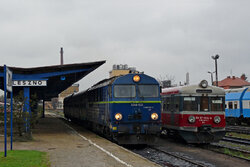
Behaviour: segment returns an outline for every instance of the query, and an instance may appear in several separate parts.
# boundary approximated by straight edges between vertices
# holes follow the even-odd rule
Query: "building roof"
[[[26,68],[12,67],[8,67],[13,73],[13,80],[47,80],[47,86],[37,87],[30,87],[30,90],[31,94],[35,93],[37,94],[37,98],[40,99],[49,100],[54,97],[57,97],[59,93],[60,93],[69,87],[73,84],[80,80],[88,74],[93,71],[100,66],[106,62],[104,61],[99,61],[95,62],[83,63],[75,64],[71,64],[59,65],[39,67]],[[4,90],[3,77],[3,66],[0,66],[0,89]],[[23,90],[23,87],[13,87],[13,91],[16,95],[19,91]]]
[[[250,84],[250,82],[248,82],[238,77],[233,76],[233,77],[228,76],[227,78],[223,79],[223,80],[218,82],[218,86],[221,87],[227,88],[234,87],[238,87],[249,86]]]

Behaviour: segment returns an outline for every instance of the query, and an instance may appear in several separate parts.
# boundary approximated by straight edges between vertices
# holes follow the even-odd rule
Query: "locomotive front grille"
[[[142,118],[142,114],[140,113],[138,114],[128,115],[128,119],[131,120],[140,120]]]
[[[133,131],[136,133],[140,133],[141,131],[141,126],[137,124],[133,125]]]

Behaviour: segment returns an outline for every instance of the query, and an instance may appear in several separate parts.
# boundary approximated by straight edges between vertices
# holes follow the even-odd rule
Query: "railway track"
[[[250,143],[250,140],[241,138],[233,137],[225,136],[225,138],[224,136],[222,140],[225,141],[239,144],[248,145],[249,147]]]
[[[208,167],[213,166],[212,164],[195,160],[190,157],[184,156],[186,155],[181,155],[181,153],[177,152],[171,152],[167,151],[163,148],[154,146],[148,146],[142,150],[130,150],[138,154],[139,154],[145,158],[149,159],[149,160],[154,162],[164,167],[172,167],[176,166],[185,167]]]
[[[228,155],[228,154],[225,153],[225,151],[220,151],[217,149],[228,149],[229,151],[236,152],[240,153],[244,155],[244,157],[236,155],[232,155],[232,153],[230,156],[244,160],[249,161],[250,163],[250,151],[241,149],[242,148],[237,147],[233,147],[217,143],[210,143],[212,144],[208,145],[209,146],[204,149],[207,149],[217,152]],[[244,158],[247,157],[249,158]]]
[[[173,152],[169,152],[165,150],[163,150],[159,148],[154,147],[150,147],[150,148],[162,153],[167,155],[170,156],[171,156],[177,159],[187,162],[191,164],[191,166],[203,167],[207,167],[207,165],[201,163],[191,159],[185,157],[177,154]]]
[[[234,132],[246,134],[250,134],[250,127],[242,126],[227,126],[226,129],[227,132]]]

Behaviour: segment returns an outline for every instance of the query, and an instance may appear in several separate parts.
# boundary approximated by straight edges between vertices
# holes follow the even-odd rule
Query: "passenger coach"
[[[250,125],[250,87],[246,87],[244,88],[236,89],[232,89],[226,90],[226,119],[229,124],[237,124],[241,125],[243,123]]]
[[[162,89],[162,127],[163,131],[174,134],[179,136],[189,143],[207,143],[219,141],[225,134],[225,124],[226,126],[225,117],[225,93],[224,89],[217,87],[212,86],[208,86],[208,82],[204,80],[198,85],[194,85],[171,88]]]
[[[115,77],[101,81],[87,90],[83,92],[69,96],[64,101],[64,113],[66,118],[87,124],[92,129],[112,139],[120,144],[147,144],[153,142],[156,134],[160,133],[161,129],[160,119],[161,121],[161,109],[160,88],[158,82],[153,78],[144,74],[128,74],[123,76]]]

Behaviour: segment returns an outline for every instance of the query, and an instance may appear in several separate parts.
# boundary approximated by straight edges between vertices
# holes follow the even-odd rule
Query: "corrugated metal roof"
[[[30,87],[30,90],[31,94],[37,93],[38,99],[42,99],[49,100],[54,97],[57,97],[59,93],[60,93],[69,87],[73,84],[80,80],[88,74],[93,71],[100,66],[106,62],[104,61],[96,61],[98,62],[81,63],[73,64],[59,65],[39,67],[26,68],[14,67],[8,67],[9,69],[13,71],[13,80],[39,80],[37,79],[44,80],[42,79],[47,80],[47,86],[45,87]],[[3,77],[3,66],[0,66],[0,89],[4,90]],[[23,90],[23,87],[13,87],[13,91],[16,95],[19,91]]]

